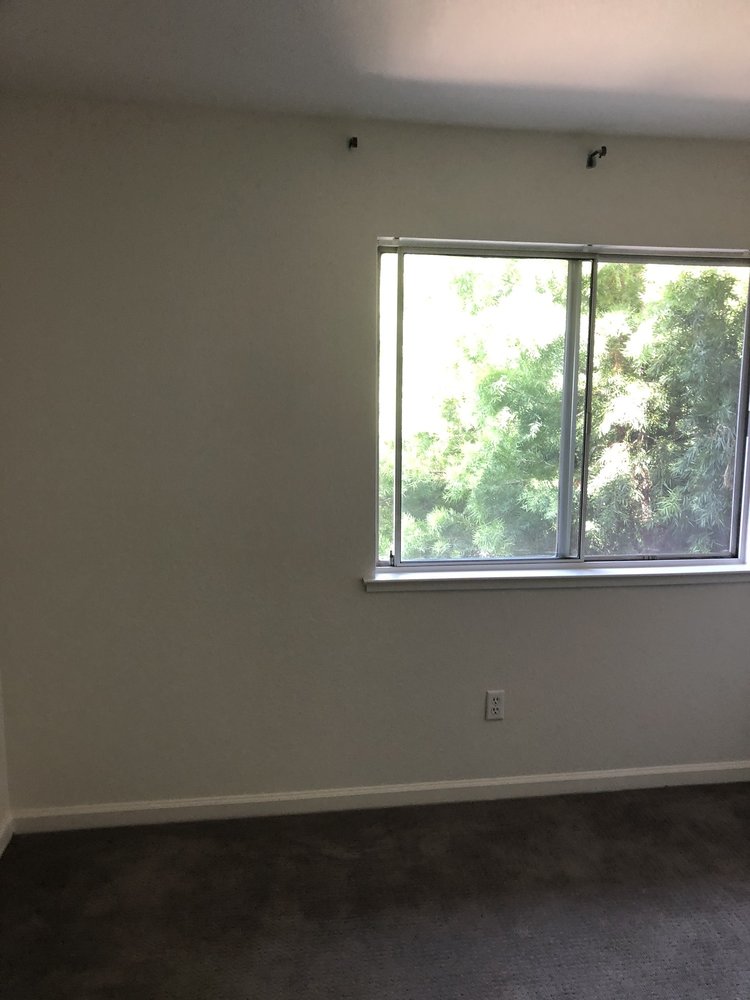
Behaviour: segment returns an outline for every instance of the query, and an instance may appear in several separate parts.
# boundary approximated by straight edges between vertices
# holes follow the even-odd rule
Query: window
[[[742,531],[748,381],[745,339],[750,255],[743,251],[698,251],[389,240],[380,244],[379,565],[408,569],[528,569],[712,563],[743,559]]]

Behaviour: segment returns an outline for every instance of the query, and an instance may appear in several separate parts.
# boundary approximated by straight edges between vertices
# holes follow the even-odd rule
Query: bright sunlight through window
[[[467,244],[389,240],[380,245],[379,556],[380,565],[531,565],[737,559],[740,552],[748,394],[745,340],[749,260],[744,252]]]

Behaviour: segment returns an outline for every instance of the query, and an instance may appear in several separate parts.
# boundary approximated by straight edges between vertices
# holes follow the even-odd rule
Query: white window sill
[[[378,567],[371,576],[362,580],[367,592],[398,591],[436,591],[573,588],[703,584],[710,583],[750,583],[750,564],[732,562],[720,564],[621,567],[583,566],[535,569],[449,570],[431,570]]]

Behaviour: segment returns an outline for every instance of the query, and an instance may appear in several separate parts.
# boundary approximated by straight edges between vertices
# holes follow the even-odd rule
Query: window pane
[[[572,271],[578,266],[580,272],[572,289],[569,285],[569,295],[573,293],[574,299],[569,301],[571,322],[576,322],[577,331],[568,331],[570,359],[573,363],[574,373],[567,384],[571,393],[570,410],[567,412],[563,401],[563,416],[569,413],[574,425],[567,433],[573,437],[572,446],[568,446],[572,461],[572,467],[569,472],[561,460],[561,471],[564,475],[560,489],[561,496],[560,507],[562,513],[565,509],[566,501],[570,506],[570,514],[565,522],[561,523],[558,545],[558,555],[578,558],[582,483],[582,459],[585,417],[586,381],[589,328],[589,306],[592,265],[591,261],[583,261],[578,263],[570,262],[569,266]],[[562,431],[561,454],[566,452],[566,432]],[[563,494],[568,489],[567,500]],[[578,307],[576,316],[576,294]]]
[[[393,253],[384,253],[380,255],[379,350],[379,495],[378,522],[378,557],[380,562],[388,562],[393,545],[395,438],[395,412],[397,285],[397,255]]]
[[[612,263],[598,266],[591,442],[586,515],[586,553],[605,556],[730,555],[732,527],[737,414],[748,272],[743,268],[658,264]]]
[[[564,347],[568,262],[406,253],[404,264],[402,435],[402,557],[406,560],[554,556],[556,552]]]

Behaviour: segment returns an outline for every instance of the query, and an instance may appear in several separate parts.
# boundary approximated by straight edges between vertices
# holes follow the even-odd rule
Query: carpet
[[[750,997],[750,785],[736,784],[313,815],[17,836],[0,861],[0,997],[4,1000],[343,1000],[745,1000]]]

